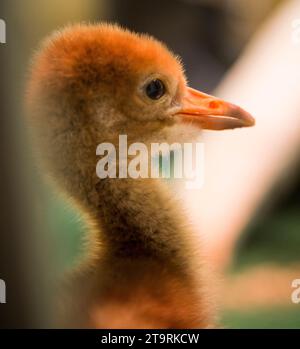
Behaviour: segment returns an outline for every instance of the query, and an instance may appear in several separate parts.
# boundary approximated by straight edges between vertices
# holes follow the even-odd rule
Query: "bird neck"
[[[165,187],[158,180],[150,179],[134,179],[130,178],[122,179],[111,179],[107,178],[99,181],[97,185],[97,192],[99,196],[97,211],[97,215],[100,219],[101,231],[103,243],[107,245],[109,251],[116,256],[134,258],[146,257],[179,261],[181,263],[181,256],[186,256],[187,252],[184,248],[185,244],[184,240],[188,234],[184,234],[185,225],[181,222],[182,216]]]

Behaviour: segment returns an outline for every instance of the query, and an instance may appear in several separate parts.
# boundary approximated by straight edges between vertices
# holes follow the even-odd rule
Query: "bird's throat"
[[[171,197],[159,180],[145,179],[108,179],[101,179],[97,185],[97,192],[99,196],[97,211],[100,221],[102,233],[102,240],[108,247],[109,251],[121,257],[136,257],[145,256],[165,259],[177,259],[183,253],[182,248],[185,244],[182,232],[184,229],[181,215],[178,214],[178,210]]]

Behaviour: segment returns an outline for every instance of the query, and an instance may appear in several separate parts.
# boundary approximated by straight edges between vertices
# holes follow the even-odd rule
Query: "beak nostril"
[[[211,101],[209,104],[209,108],[213,109],[217,109],[219,107],[219,103],[216,101]]]

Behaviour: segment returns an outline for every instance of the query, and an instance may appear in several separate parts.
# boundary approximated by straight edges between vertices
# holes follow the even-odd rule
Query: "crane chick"
[[[110,142],[118,149],[119,135],[126,134],[129,142],[166,142],[191,140],[203,129],[219,130],[253,125],[254,120],[248,113],[236,106],[188,87],[180,60],[161,43],[149,36],[136,34],[115,25],[99,24],[95,25],[74,25],[56,33],[46,40],[34,59],[29,79],[26,98],[29,124],[33,128],[34,143],[46,173],[85,217],[90,227],[87,257],[68,279],[62,310],[57,310],[56,326],[70,327],[119,328],[204,328],[214,325],[214,316],[207,285],[209,278],[202,269],[203,261],[196,245],[196,238],[182,210],[173,196],[160,181],[155,179],[109,178],[100,179],[96,174],[96,148],[99,143]]]

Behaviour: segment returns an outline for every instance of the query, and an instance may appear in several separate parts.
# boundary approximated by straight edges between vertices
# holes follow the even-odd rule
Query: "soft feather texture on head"
[[[37,90],[47,90],[58,97],[67,93],[74,103],[96,103],[101,101],[134,119],[153,119],[162,117],[160,108],[156,108],[157,103],[150,103],[142,94],[141,88],[149,77],[161,77],[167,86],[168,98],[163,101],[166,108],[180,100],[186,82],[181,63],[163,44],[147,35],[136,34],[115,25],[102,24],[98,25],[80,25],[72,26],[54,34],[45,42],[35,60],[29,92],[29,100],[35,96]]]
[[[187,125],[176,125],[176,118],[170,115],[185,93],[186,81],[182,66],[178,58],[167,49],[165,45],[147,35],[136,34],[118,26],[106,24],[96,25],[73,25],[55,33],[45,40],[33,61],[27,91],[27,100],[30,122],[33,127],[40,159],[46,164],[49,175],[68,193],[73,197],[76,187],[76,198],[82,187],[81,201],[93,192],[95,180],[91,175],[95,173],[96,158],[95,153],[97,145],[103,142],[112,142],[118,149],[118,138],[120,134],[127,134],[129,144],[135,142],[167,142],[171,143],[189,139],[192,133],[199,134],[199,130]],[[167,87],[164,97],[153,101],[146,96],[144,87],[148,80],[160,78]]]

